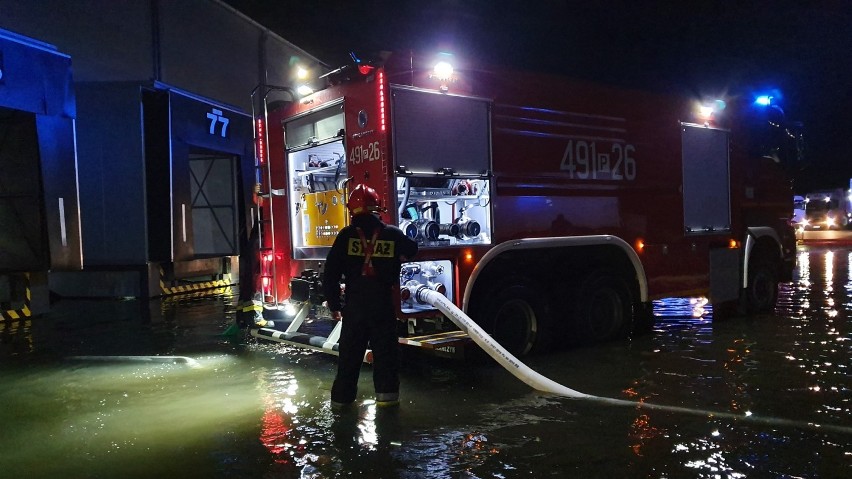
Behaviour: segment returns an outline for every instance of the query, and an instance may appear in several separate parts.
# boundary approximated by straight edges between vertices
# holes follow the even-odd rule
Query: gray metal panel
[[[78,184],[74,129],[74,120],[62,117],[39,115],[37,119],[41,165],[45,220],[49,245],[52,270],[74,270],[81,269],[83,264],[81,238],[80,207],[78,197]]]
[[[145,265],[147,260],[145,176],[140,85],[133,83],[84,83],[77,85],[78,126],[77,130],[80,195],[85,266],[108,265]]]
[[[723,302],[735,300],[739,297],[740,289],[740,249],[721,249],[717,248],[709,251],[710,264],[710,301],[717,304]]]
[[[108,81],[147,80],[152,78],[153,63],[150,1],[126,0],[101,1],[95,0],[1,0],[0,5],[0,27],[56,45],[61,51],[70,55],[74,62],[74,77],[76,81]]]
[[[237,194],[236,161],[233,156],[203,153],[195,155],[191,153],[189,161],[190,177],[190,189],[192,193],[192,219],[194,250],[195,256],[231,256],[239,254],[236,236],[238,216]]]
[[[179,2],[160,2],[161,81],[206,97],[214,98],[222,102],[239,106],[246,111],[251,111],[250,94],[253,88],[259,84],[260,32],[256,25],[209,0],[183,0]]]
[[[728,132],[696,125],[682,124],[684,225],[686,232],[696,232],[725,231],[731,229],[730,212],[729,159]]]
[[[0,106],[38,114],[74,116],[74,99],[71,74],[71,61],[68,56],[58,52],[53,46],[11,33],[0,30],[0,88]]]
[[[442,168],[451,168],[458,174],[477,175],[490,170],[490,104],[487,100],[441,94],[405,88],[393,87],[391,93],[391,111],[394,127],[393,135],[394,159],[396,166],[404,166],[412,172],[434,172]]]

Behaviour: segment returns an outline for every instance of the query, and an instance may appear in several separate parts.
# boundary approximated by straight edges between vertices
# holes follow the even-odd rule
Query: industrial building
[[[40,55],[65,66],[67,72],[52,83],[33,78],[32,85],[41,85],[33,106],[18,108],[28,112],[29,133],[42,153],[29,155],[34,161],[18,160],[22,146],[7,143],[0,155],[2,243],[21,244],[21,235],[40,239],[28,261],[14,261],[4,252],[0,296],[4,311],[30,315],[33,309],[21,309],[20,303],[46,302],[48,290],[67,297],[153,297],[232,284],[237,278],[240,232],[250,227],[256,215],[251,193],[256,180],[252,112],[258,105],[296,100],[297,70],[313,72],[313,79],[329,69],[321,61],[218,0],[145,0],[123,1],[1,0],[0,27],[8,31],[4,38],[20,39],[18,43],[4,41],[0,64],[5,71],[18,64],[8,45],[32,44]],[[64,125],[61,140],[47,153],[42,125],[51,120]],[[45,229],[29,233],[11,225],[12,218]],[[40,183],[37,188],[20,182],[23,167],[33,169],[26,178]],[[38,292],[25,282],[45,277]],[[0,100],[10,85],[0,77]],[[0,103],[4,117],[15,107]],[[39,196],[35,204],[20,195]],[[65,157],[47,155],[62,150]],[[23,191],[18,192],[7,185],[19,185]]]

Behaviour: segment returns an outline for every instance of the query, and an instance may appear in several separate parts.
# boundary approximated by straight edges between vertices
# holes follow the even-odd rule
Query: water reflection
[[[269,478],[396,477],[426,478],[493,477],[852,477],[852,436],[836,430],[800,427],[809,423],[852,427],[850,386],[852,255],[849,250],[803,249],[798,255],[794,281],[782,285],[776,314],[714,323],[710,306],[702,298],[657,301],[655,333],[626,341],[568,350],[529,359],[529,365],[551,379],[590,394],[705,410],[704,415],[605,405],[538,394],[492,363],[454,363],[406,355],[402,377],[402,408],[382,409],[372,400],[370,374],[363,374],[357,407],[344,411],[331,410],[328,400],[336,363],[333,357],[275,344],[264,344],[220,335],[233,318],[233,295],[154,302],[146,314],[137,302],[80,302],[71,307],[61,301],[47,319],[0,324],[0,425],[0,460],[8,477],[265,477]],[[191,356],[202,366],[194,369],[182,364],[144,364],[68,361],[68,355],[150,354]],[[712,412],[725,412],[767,419],[764,423],[729,419]]]
[[[32,353],[34,350],[33,340],[31,332],[32,324],[31,318],[24,318],[15,320],[0,320],[0,345],[2,345],[4,350],[8,350],[7,355],[18,355]]]
[[[195,369],[186,364],[71,361],[49,368],[37,367],[1,372],[8,387],[0,391],[0,422],[6,430],[15,432],[13,437],[6,436],[0,443],[6,451],[13,450],[15,461],[7,462],[4,472],[14,477],[107,477],[105,471],[121,471],[124,464],[137,464],[146,457],[177,458],[208,440],[211,424],[217,425],[217,433],[224,435],[241,429],[248,419],[257,414],[244,406],[250,404],[253,391],[250,387],[213,387],[234,364],[225,356],[198,358],[203,367]],[[186,458],[199,471],[210,471],[212,465],[203,458]],[[166,473],[169,469],[168,462],[149,465],[146,470]]]

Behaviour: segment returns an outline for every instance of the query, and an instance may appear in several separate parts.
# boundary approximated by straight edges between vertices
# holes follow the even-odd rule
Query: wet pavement
[[[149,302],[61,300],[47,316],[13,323],[0,323],[0,477],[82,477],[435,478],[593,477],[704,478],[831,478],[852,477],[852,424],[850,378],[852,339],[852,249],[821,246],[800,248],[795,282],[783,285],[776,315],[712,322],[712,309],[697,299],[657,302],[655,333],[632,340],[562,351],[529,359],[528,365],[559,383],[591,395],[683,408],[678,410],[611,405],[604,401],[568,399],[537,393],[483,357],[462,362],[423,357],[410,351],[404,355],[400,409],[378,408],[372,400],[369,365],[363,368],[357,407],[341,412],[332,410],[327,402],[335,368],[335,357],[222,334],[233,319],[235,291],[226,289],[209,296],[181,297]],[[90,356],[145,356],[181,356],[192,360],[141,361],[137,358],[113,357],[108,361]]]

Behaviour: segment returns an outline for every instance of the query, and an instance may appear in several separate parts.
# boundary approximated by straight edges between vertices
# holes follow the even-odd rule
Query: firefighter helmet
[[[358,184],[350,194],[347,206],[352,216],[376,212],[386,211],[380,205],[380,201],[379,196],[373,188],[363,184]]]

